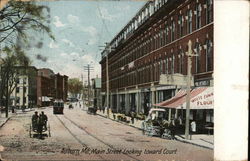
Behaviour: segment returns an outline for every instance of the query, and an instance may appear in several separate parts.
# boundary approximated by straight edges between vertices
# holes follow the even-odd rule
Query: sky
[[[39,2],[40,4],[47,5],[50,9],[50,27],[55,38],[55,42],[46,35],[37,34],[37,37],[41,37],[43,44],[41,48],[32,48],[27,51],[32,61],[32,64],[38,68],[50,68],[56,73],[64,74],[72,78],[80,78],[82,74],[84,81],[87,80],[87,71],[84,71],[84,66],[90,65],[93,69],[90,76],[92,78],[101,76],[101,67],[99,63],[101,59],[101,52],[105,43],[106,42],[110,42],[114,37],[129,21],[147,1],[131,1],[127,0],[119,1],[81,1],[65,0],[67,1]],[[36,58],[38,54],[42,56],[45,61]]]

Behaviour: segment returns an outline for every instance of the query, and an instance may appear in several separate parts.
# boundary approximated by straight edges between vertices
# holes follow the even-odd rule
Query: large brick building
[[[60,75],[59,73],[55,74],[54,73],[51,69],[45,68],[43,68],[38,70],[37,83],[37,104],[40,106],[45,106],[50,105],[51,101],[51,100],[58,99],[65,101],[67,100],[68,84],[68,77],[64,75]]]
[[[192,40],[192,46],[194,53],[198,56],[192,57],[192,72],[195,86],[213,86],[213,0],[156,0],[147,2],[135,16],[130,21],[113,39],[110,43],[110,50],[104,50],[102,53],[102,59],[100,62],[102,69],[102,82],[103,106],[105,106],[106,84],[106,62],[108,54],[108,68],[110,96],[110,106],[115,111],[128,113],[132,109],[136,109],[136,112],[146,114],[153,104],[157,103],[172,97],[181,87],[174,83],[162,85],[160,81],[161,76],[166,75],[187,75],[187,58],[186,54],[188,50],[188,41]]]

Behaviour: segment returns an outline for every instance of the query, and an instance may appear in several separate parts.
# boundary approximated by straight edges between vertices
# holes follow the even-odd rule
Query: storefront
[[[191,89],[190,98],[190,120],[192,120],[196,121],[198,126],[199,124],[200,128],[202,128],[206,125],[210,123],[211,124],[213,124],[214,120],[213,110],[214,108],[213,87],[197,87],[192,90]],[[185,119],[186,107],[186,90],[179,90],[176,95],[170,99],[154,105],[154,106],[169,109],[170,114],[169,118],[174,118],[172,117]]]

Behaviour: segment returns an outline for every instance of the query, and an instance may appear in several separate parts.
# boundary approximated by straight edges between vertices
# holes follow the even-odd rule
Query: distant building
[[[52,100],[54,99],[55,93],[54,77],[54,73],[51,69],[45,68],[41,68],[43,69],[38,69],[37,82],[37,105],[40,106],[46,106],[50,105]]]
[[[64,101],[68,100],[67,99],[68,87],[68,77],[65,75],[60,75],[59,73],[55,74],[54,73],[51,69],[45,68],[43,68],[38,70],[37,83],[38,90],[37,91],[37,98],[38,106],[46,106],[50,105],[51,101],[55,100],[56,99],[60,99]]]
[[[17,75],[16,84],[12,84],[16,87],[13,90],[13,91],[10,96],[12,106],[16,106],[18,108],[25,107],[23,108],[28,108],[36,106],[37,102],[37,87],[36,80],[37,72],[38,70],[33,66],[23,67],[25,66],[19,66],[15,68],[17,69]]]

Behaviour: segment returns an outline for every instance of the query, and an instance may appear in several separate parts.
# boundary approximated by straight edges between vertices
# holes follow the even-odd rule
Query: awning
[[[214,103],[213,96],[213,87],[197,87],[190,92],[190,109],[213,109],[213,101]],[[155,106],[161,107],[165,108],[186,109],[186,90],[180,90],[175,96],[170,99],[154,105]]]

